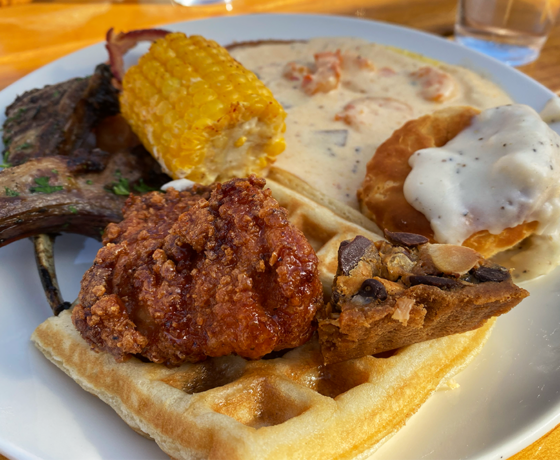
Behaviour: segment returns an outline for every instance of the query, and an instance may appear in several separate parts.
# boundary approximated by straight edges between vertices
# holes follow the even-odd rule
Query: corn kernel
[[[210,88],[209,87],[208,83],[202,80],[200,80],[191,84],[190,88],[188,90],[189,94],[195,96],[193,95],[200,91],[202,90]]]
[[[274,157],[278,156],[278,155],[284,151],[286,146],[285,142],[283,138],[281,138],[273,141],[264,146],[264,150],[269,156]]]
[[[227,80],[226,81],[224,76],[224,80],[220,81],[214,81],[212,85],[215,90],[220,93],[224,93],[233,89],[233,84]]]
[[[237,91],[233,90],[225,91],[222,95],[226,102],[228,103],[237,102],[241,100],[241,96]]]
[[[213,125],[213,120],[212,120],[208,118],[201,118],[199,119],[193,123],[192,128],[193,130],[197,130],[201,131]]]
[[[216,99],[211,101],[210,101],[203,105],[200,109],[200,114],[202,117],[209,118],[213,120],[217,120],[225,114],[226,110],[225,106],[220,100]]]
[[[229,75],[228,78],[234,85],[242,85],[248,83],[248,79],[243,74],[238,72],[234,72]]]
[[[245,136],[242,136],[235,141],[234,146],[238,148],[242,146],[246,143],[247,139]]]
[[[169,146],[171,143],[173,139],[173,135],[168,131],[165,131],[161,136],[163,144]]]
[[[191,131],[188,131],[181,136],[180,144],[181,148],[187,151],[195,150],[199,148],[206,143],[206,137],[202,134]]]
[[[226,81],[226,77],[221,70],[220,66],[214,66],[210,68],[210,70],[204,76],[206,81],[210,83],[214,84],[218,82]]]
[[[259,160],[259,167],[261,168],[265,168],[267,166],[268,162],[267,158],[265,157],[261,157]]]
[[[209,88],[205,88],[198,91],[193,94],[193,100],[194,104],[198,106],[204,104],[213,100],[217,98],[217,93],[213,90]]]
[[[175,122],[172,127],[172,131],[171,131],[174,136],[179,137],[186,131],[188,130],[189,124],[184,120],[180,119],[176,121]]]
[[[157,106],[156,110],[156,114],[161,117],[163,117],[168,111],[172,109],[172,107],[170,103],[165,100],[164,100]]]
[[[200,116],[199,110],[197,107],[191,106],[184,115],[183,119],[191,125],[197,120],[201,117]]]
[[[179,89],[181,83],[179,79],[175,78],[169,78],[167,79],[166,79],[162,87],[162,93],[165,97],[169,98],[170,94]]]
[[[163,125],[167,127],[169,127],[173,125],[177,120],[178,119],[177,115],[173,109],[170,109],[165,115],[163,118]]]

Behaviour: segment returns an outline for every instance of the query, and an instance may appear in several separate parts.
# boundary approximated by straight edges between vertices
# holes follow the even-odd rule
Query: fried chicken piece
[[[108,225],[104,238],[104,246],[98,253],[93,265],[84,276],[78,304],[73,311],[73,323],[94,349],[109,352],[120,362],[133,354],[139,354],[154,362],[172,365],[235,353],[246,358],[257,359],[270,352],[298,346],[308,340],[315,328],[313,319],[322,302],[322,288],[317,271],[318,259],[303,234],[289,223],[286,212],[264,187],[265,180],[252,176],[248,179],[237,179],[210,187],[195,186],[192,191],[178,192],[172,189],[165,194],[154,192],[138,197],[131,196],[124,207],[124,222]]]

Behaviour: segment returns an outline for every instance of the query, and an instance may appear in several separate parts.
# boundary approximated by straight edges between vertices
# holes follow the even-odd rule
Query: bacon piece
[[[122,89],[120,85],[124,76],[124,64],[123,57],[128,51],[136,46],[140,41],[154,41],[170,33],[169,31],[161,29],[142,29],[130,31],[125,33],[121,32],[117,34],[114,33],[114,29],[110,28],[106,35],[106,48],[109,54],[109,63],[114,77],[116,81],[116,87]]]

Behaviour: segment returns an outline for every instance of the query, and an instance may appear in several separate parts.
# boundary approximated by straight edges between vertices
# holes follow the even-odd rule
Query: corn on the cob
[[[138,63],[125,73],[120,101],[122,113],[144,145],[160,163],[166,172],[176,179],[185,178],[205,184],[231,177],[244,177],[251,173],[262,173],[286,147],[282,135],[286,113],[270,92],[258,78],[231,57],[225,48],[200,36],[188,37],[181,33],[171,33],[153,43],[148,53],[141,57]]]

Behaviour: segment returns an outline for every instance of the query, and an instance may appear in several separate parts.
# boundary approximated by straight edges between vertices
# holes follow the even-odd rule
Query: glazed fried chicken
[[[257,359],[270,352],[298,346],[308,340],[314,329],[312,321],[322,301],[322,287],[318,277],[316,255],[302,233],[289,223],[286,212],[264,187],[265,180],[252,176],[248,179],[237,179],[210,187],[195,186],[192,190],[180,192],[171,189],[165,194],[155,192],[129,198],[123,211],[124,219],[121,223],[108,225],[103,240],[104,246],[98,253],[93,265],[84,276],[78,303],[73,312],[73,323],[94,349],[109,352],[120,362],[131,355],[140,355],[154,362],[172,365],[235,353],[246,358]]]

